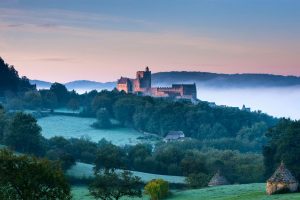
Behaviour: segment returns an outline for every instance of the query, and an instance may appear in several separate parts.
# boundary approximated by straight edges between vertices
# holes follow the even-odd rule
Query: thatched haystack
[[[221,175],[220,171],[218,171],[212,178],[208,184],[209,187],[220,186],[225,185],[229,185],[229,183],[225,177]]]
[[[298,183],[294,176],[292,174],[285,166],[283,162],[282,162],[278,169],[275,172],[267,182],[266,190],[267,194],[271,195],[274,194],[283,193],[296,192],[298,189],[299,184]]]

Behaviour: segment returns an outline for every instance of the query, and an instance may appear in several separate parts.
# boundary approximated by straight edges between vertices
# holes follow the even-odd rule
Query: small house
[[[294,176],[292,174],[286,167],[283,162],[282,162],[278,169],[275,172],[267,182],[266,190],[267,194],[271,195],[274,194],[281,193],[296,192],[298,189],[299,184],[298,183]]]
[[[170,131],[166,136],[164,139],[165,142],[177,141],[181,141],[184,137],[185,139],[185,134],[181,131]]]

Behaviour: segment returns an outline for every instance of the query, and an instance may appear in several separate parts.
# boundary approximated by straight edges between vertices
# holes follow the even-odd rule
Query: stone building
[[[139,71],[136,73],[136,77],[135,79],[125,78],[127,77],[122,77],[118,80],[117,84],[117,88],[119,91],[123,91],[127,93],[136,93],[149,94],[151,91],[151,72],[147,66],[145,70],[146,71]]]
[[[292,174],[286,167],[283,162],[282,162],[278,169],[275,172],[267,182],[266,190],[267,194],[272,195],[272,194],[281,193],[295,192],[298,190],[298,186],[299,186],[298,182]]]
[[[181,131],[170,131],[166,136],[164,139],[164,142],[179,141],[185,138],[185,134]]]
[[[146,67],[145,71],[138,71],[136,74],[136,78],[134,79],[123,77],[120,78],[117,83],[117,88],[119,91],[123,91],[127,93],[133,93],[142,95],[146,95],[156,97],[168,98],[177,99],[185,99],[196,100],[197,98],[197,93],[196,84],[173,84],[172,87],[152,87],[151,78],[152,74],[148,67]]]

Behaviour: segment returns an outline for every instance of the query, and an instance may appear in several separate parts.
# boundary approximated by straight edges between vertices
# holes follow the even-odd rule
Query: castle
[[[117,83],[117,88],[119,91],[123,91],[127,93],[131,93],[143,95],[148,96],[158,97],[162,97],[176,99],[185,99],[196,100],[197,98],[197,93],[196,84],[172,84],[172,87],[152,87],[151,82],[151,72],[147,66],[145,70],[146,71],[138,71],[136,74],[136,78],[134,79],[123,77],[120,78]]]

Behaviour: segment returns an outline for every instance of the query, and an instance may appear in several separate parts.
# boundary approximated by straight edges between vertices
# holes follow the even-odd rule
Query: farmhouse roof
[[[178,138],[184,137],[184,135],[183,131],[170,131],[165,138],[166,139],[172,139],[170,140],[175,139],[180,139]]]

